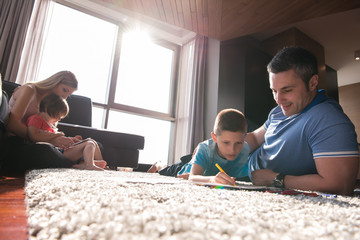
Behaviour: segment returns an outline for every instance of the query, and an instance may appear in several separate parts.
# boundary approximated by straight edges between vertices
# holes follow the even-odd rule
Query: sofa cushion
[[[91,127],[92,125],[92,102],[90,98],[88,97],[77,95],[70,95],[67,99],[67,100],[69,107],[69,112],[68,116],[61,120],[61,122],[79,125]]]
[[[3,92],[4,90],[7,94],[7,96],[8,100],[9,100],[13,93],[15,89],[19,86],[21,85],[18,84],[13,82],[5,81],[7,80],[2,80],[2,86]]]
[[[5,140],[6,132],[6,126],[8,118],[8,114],[9,112],[7,96],[6,92],[2,91],[1,88],[1,82],[0,84],[0,167],[1,169],[3,158],[3,149],[2,149],[4,138]]]
[[[8,106],[7,95],[6,93],[1,91],[0,102],[0,123],[1,129],[5,131],[5,126],[7,122],[8,118],[9,108]]]

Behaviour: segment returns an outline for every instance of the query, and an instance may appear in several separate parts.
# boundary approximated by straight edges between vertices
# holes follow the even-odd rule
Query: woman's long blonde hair
[[[72,72],[68,71],[61,71],[53,75],[48,78],[38,82],[30,83],[33,85],[38,89],[42,91],[46,91],[50,90],[54,88],[59,84],[64,84],[73,88],[77,91],[78,86],[78,82],[75,75]]]

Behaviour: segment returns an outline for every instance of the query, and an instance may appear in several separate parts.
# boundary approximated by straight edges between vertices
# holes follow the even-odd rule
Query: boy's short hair
[[[69,111],[69,107],[67,101],[61,97],[55,94],[49,94],[42,99],[40,103],[39,110],[41,112],[46,112],[49,116],[54,118],[59,117],[65,117],[68,115]]]
[[[225,109],[219,112],[216,118],[214,126],[214,130],[213,130],[216,135],[221,135],[222,131],[227,131],[236,132],[240,131],[246,133],[247,129],[246,119],[243,113],[238,110],[229,108],[231,109]]]

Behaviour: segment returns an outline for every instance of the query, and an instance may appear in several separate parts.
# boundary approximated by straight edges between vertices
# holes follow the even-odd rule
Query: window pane
[[[106,103],[106,93],[107,91],[115,41],[117,33],[117,26],[109,22],[103,20],[59,4],[55,4],[53,14],[50,22],[48,34],[45,41],[39,73],[38,80],[42,80],[59,71],[66,70],[72,71],[76,75],[79,82],[79,89],[74,94],[89,96],[94,102]]]
[[[139,163],[152,164],[155,162],[161,162],[166,164],[168,160],[168,155],[171,124],[169,121],[166,121],[149,118],[115,111],[110,111],[108,126],[109,131],[110,130],[139,135],[145,137],[145,141],[144,150],[140,151],[139,159]]]
[[[92,127],[97,128],[103,128],[104,125],[103,124],[105,111],[106,110],[101,107],[92,106]]]
[[[165,113],[169,113],[169,107],[171,88],[171,77],[174,51],[170,49],[168,49],[153,43],[142,33],[134,31],[123,34],[120,60],[118,74],[116,91],[115,102],[122,104],[146,109]]]

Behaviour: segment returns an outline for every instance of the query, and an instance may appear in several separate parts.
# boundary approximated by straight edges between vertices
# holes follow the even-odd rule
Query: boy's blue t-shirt
[[[250,150],[248,145],[245,141],[241,151],[237,157],[232,161],[227,160],[219,156],[217,152],[217,144],[211,139],[206,140],[198,145],[197,150],[195,154],[192,158],[190,162],[186,163],[178,173],[180,175],[186,173],[190,173],[192,165],[193,163],[200,165],[204,170],[203,176],[214,176],[219,173],[219,169],[215,166],[216,162],[229,176],[234,177],[243,177],[248,176],[248,157]]]
[[[298,175],[315,174],[317,173],[316,167],[314,159],[322,157],[335,157],[358,156],[357,138],[354,126],[348,118],[343,112],[341,106],[333,99],[327,98],[324,91],[319,91],[312,103],[299,114],[287,117],[282,112],[281,108],[278,106],[271,111],[267,120],[264,125],[266,131],[265,136],[265,142],[249,156],[249,177],[251,177],[251,172],[258,169],[270,169],[274,172],[298,176]]]

